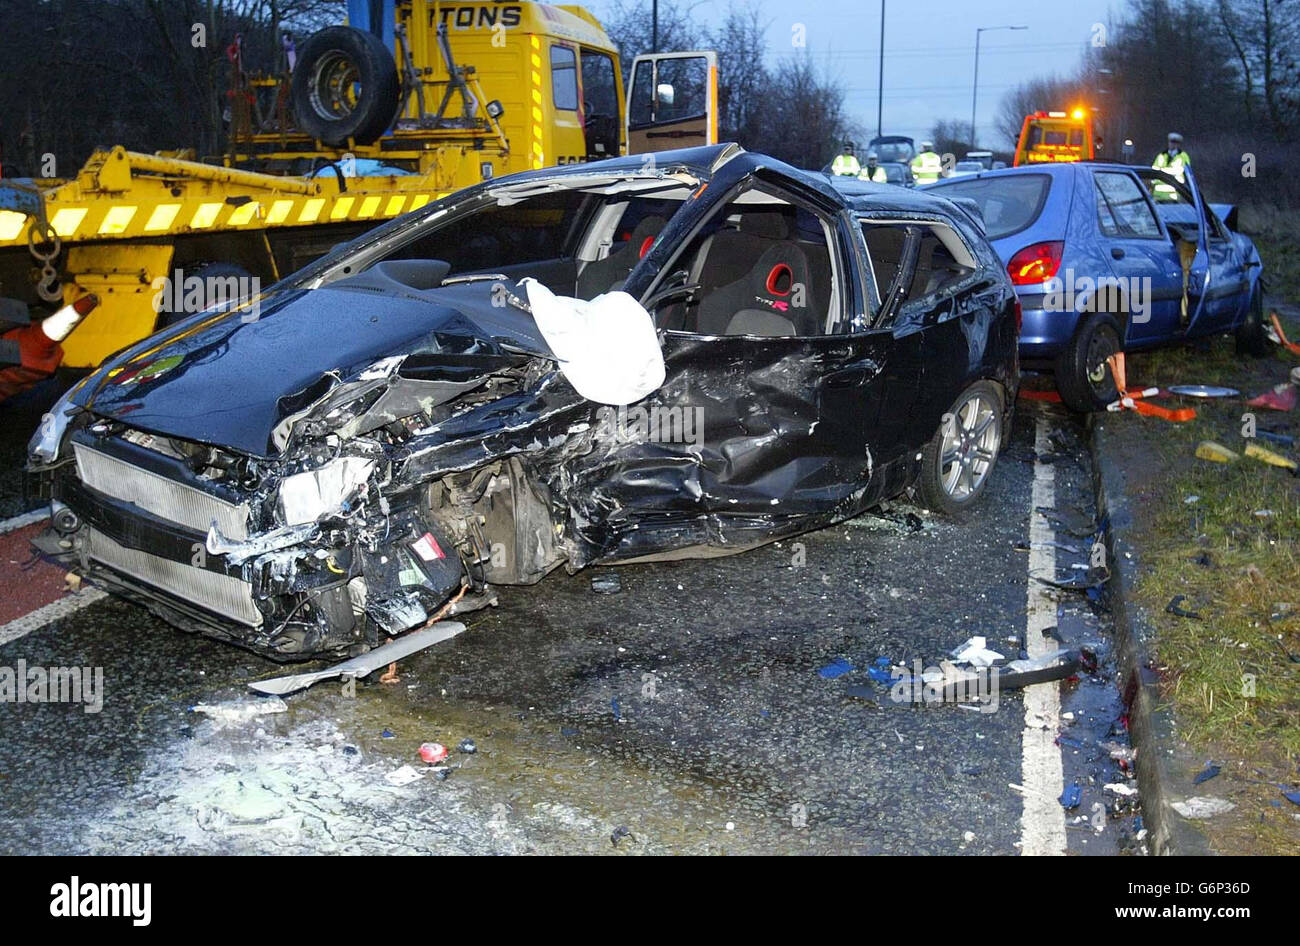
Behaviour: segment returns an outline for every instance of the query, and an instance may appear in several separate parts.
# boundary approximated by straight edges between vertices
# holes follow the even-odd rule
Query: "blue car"
[[[1263,315],[1260,257],[1251,239],[1237,232],[1235,207],[1207,204],[1189,168],[1184,184],[1154,169],[1107,163],[1080,162],[992,170],[928,185],[923,189],[974,200],[982,212],[986,234],[1007,269],[1024,309],[1019,351],[1024,368],[1052,369],[1064,404],[1081,412],[1102,409],[1118,396],[1105,360],[1110,354],[1234,331],[1239,353],[1263,357],[1271,350]]]

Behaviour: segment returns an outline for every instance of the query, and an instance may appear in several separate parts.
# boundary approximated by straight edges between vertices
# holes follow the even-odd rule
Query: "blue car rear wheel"
[[[1257,285],[1252,294],[1250,303],[1245,319],[1236,331],[1236,351],[1238,355],[1246,355],[1256,358],[1268,357],[1274,352],[1275,346],[1268,334],[1268,329],[1265,322],[1261,289]]]
[[[1122,350],[1120,323],[1109,313],[1094,313],[1080,326],[1070,344],[1058,357],[1056,364],[1056,383],[1064,405],[1081,413],[1102,410],[1119,396],[1107,362],[1109,356]]]

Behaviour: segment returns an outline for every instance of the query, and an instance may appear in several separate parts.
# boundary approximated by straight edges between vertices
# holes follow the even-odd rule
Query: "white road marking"
[[[1058,800],[1064,788],[1063,762],[1060,748],[1055,743],[1060,721],[1060,691],[1057,681],[1029,686],[1024,690],[1025,720],[1022,744],[1022,778],[1024,806],[1022,816],[1022,855],[1064,855],[1066,851],[1065,813]],[[1056,560],[1055,532],[1038,508],[1052,509],[1055,504],[1054,467],[1036,460],[1034,466],[1029,537],[1030,545],[1028,574],[1055,577]],[[1056,601],[1047,586],[1031,578],[1028,582],[1026,648],[1030,660],[1054,650],[1060,645],[1043,635],[1042,630],[1056,625]],[[1051,453],[1047,420],[1041,414],[1036,420],[1035,451],[1038,455]]]
[[[49,517],[49,509],[45,508],[22,514],[0,522],[0,534],[6,534],[39,522]]]
[[[68,595],[33,611],[0,627],[0,646],[19,639],[51,622],[68,616],[107,597],[106,593],[96,588],[84,587],[80,592]]]

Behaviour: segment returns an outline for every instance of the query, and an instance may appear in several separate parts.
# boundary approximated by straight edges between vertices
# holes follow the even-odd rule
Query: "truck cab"
[[[1013,166],[1017,167],[1027,164],[1091,160],[1096,157],[1100,141],[1094,130],[1092,118],[1085,108],[1075,108],[1070,111],[1039,111],[1026,115],[1018,141]]]

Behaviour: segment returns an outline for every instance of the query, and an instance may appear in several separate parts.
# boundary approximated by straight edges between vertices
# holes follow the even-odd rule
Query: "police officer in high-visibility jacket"
[[[943,166],[941,157],[935,152],[933,143],[925,140],[921,145],[921,151],[911,161],[913,176],[917,185],[930,183],[939,179],[942,174]]]
[[[1152,168],[1169,174],[1181,183],[1185,183],[1184,168],[1191,163],[1190,157],[1183,147],[1183,136],[1175,131],[1168,134],[1167,149],[1158,154],[1152,164]],[[1158,199],[1171,201],[1176,199],[1176,190],[1169,185],[1157,182],[1153,188],[1154,196]]]
[[[831,167],[832,174],[842,176],[858,176],[861,169],[855,154],[854,142],[845,140],[843,152],[835,157]]]
[[[867,155],[867,163],[858,176],[860,180],[881,183],[887,183],[887,175],[885,169],[879,166],[877,153],[873,151],[869,151]]]

